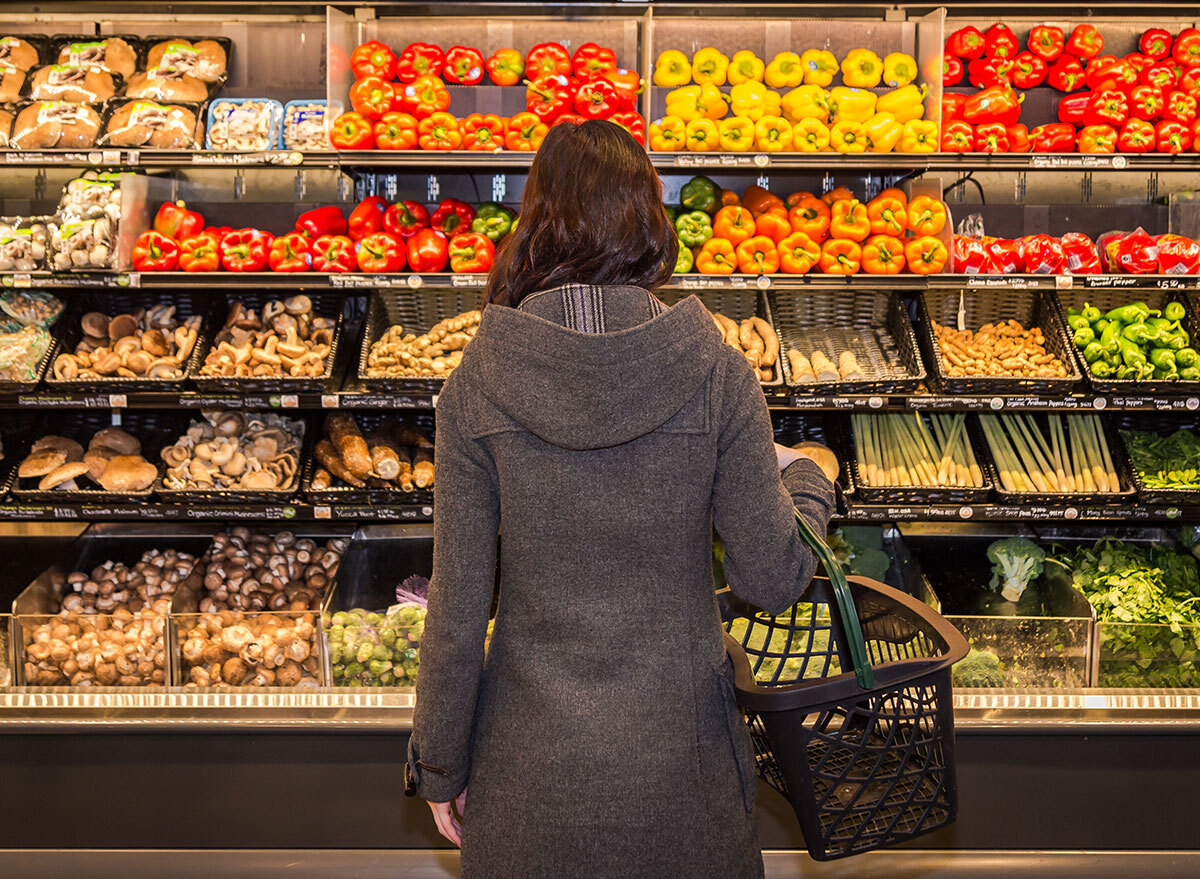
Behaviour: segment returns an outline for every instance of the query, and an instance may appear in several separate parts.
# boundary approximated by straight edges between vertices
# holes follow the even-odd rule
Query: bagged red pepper
[[[1101,261],[1094,242],[1086,235],[1076,232],[1068,232],[1061,237],[1061,245],[1065,262],[1065,269],[1068,274],[1077,275],[1098,274],[1102,273]]]
[[[978,239],[957,234],[953,236],[952,249],[952,263],[954,272],[965,274],[979,274],[987,272],[988,264],[988,255],[983,245]]]
[[[987,274],[1019,274],[1025,272],[1025,262],[1018,242],[1014,240],[985,237],[982,242],[985,250],[988,255]]]
[[[1200,274],[1200,243],[1180,235],[1164,234],[1154,237],[1158,248],[1158,271],[1162,274],[1186,274],[1191,275]]]
[[[1109,232],[1099,238],[1098,245],[1104,258],[1108,273],[1148,274],[1155,273],[1158,268],[1158,247],[1153,238],[1140,227],[1131,233]]]
[[[1018,241],[1026,267],[1026,272],[1032,274],[1063,274],[1065,270],[1065,258],[1060,240],[1047,234],[1037,234],[1024,237]]]

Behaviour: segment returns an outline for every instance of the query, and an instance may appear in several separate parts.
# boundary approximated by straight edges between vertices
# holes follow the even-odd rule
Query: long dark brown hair
[[[679,241],[662,205],[662,184],[644,148],[622,127],[604,120],[590,120],[580,124],[564,124],[552,127],[537,151],[525,185],[517,230],[506,237],[498,250],[485,293],[484,302],[516,307],[530,293],[569,283],[596,285],[629,285],[653,289],[667,282],[675,267]]]

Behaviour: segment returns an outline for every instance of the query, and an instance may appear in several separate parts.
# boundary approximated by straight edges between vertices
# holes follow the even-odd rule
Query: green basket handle
[[[799,535],[816,556],[831,583],[838,610],[841,615],[848,648],[858,684],[864,690],[873,689],[876,684],[872,665],[870,661],[856,610],[845,575],[840,564],[834,556],[823,538],[815,532],[811,525],[799,512],[795,511]]]

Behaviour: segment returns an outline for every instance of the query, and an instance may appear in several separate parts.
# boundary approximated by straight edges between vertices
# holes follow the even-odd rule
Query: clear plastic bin
[[[187,687],[317,687],[327,685],[326,662],[318,612],[286,612],[246,613],[238,611],[223,611],[218,613],[172,615],[172,652],[178,663],[177,685]]]

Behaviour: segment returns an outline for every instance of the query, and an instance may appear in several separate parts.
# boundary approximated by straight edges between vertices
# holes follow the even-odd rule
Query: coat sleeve
[[[435,454],[435,481],[437,496],[433,568],[425,626],[421,644],[415,715],[409,750],[409,786],[431,803],[452,800],[466,787],[470,769],[470,747],[478,693],[484,664],[484,644],[493,594],[499,517],[499,490],[494,463],[486,449],[462,433],[458,421],[461,414],[453,399],[444,399],[439,407]]]
[[[781,613],[796,602],[815,574],[816,560],[798,534],[792,507],[800,511],[819,534],[825,534],[834,501],[833,486],[815,462],[806,458],[795,461],[780,475],[769,413],[751,369],[739,364],[728,369],[719,437],[713,496],[713,520],[725,548],[725,575],[734,595],[770,613]]]

